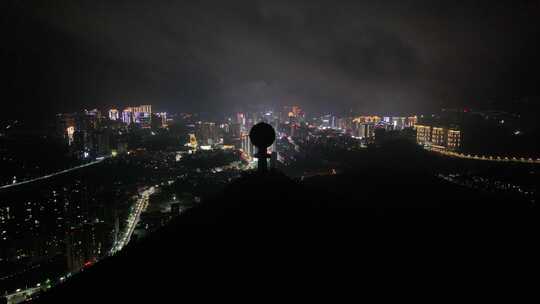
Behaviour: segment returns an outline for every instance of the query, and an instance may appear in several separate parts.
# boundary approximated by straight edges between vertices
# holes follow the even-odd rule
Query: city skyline
[[[427,235],[420,259],[428,253],[444,263],[445,259],[432,249],[438,240],[450,249],[451,261],[456,261],[454,251],[471,252],[470,244],[480,244],[492,230],[496,239],[535,230],[540,217],[540,90],[537,73],[540,68],[540,0],[447,1],[405,0],[184,0],[156,1],[62,0],[3,0],[2,25],[6,30],[0,52],[5,88],[0,94],[0,304],[177,302],[189,294],[256,299],[267,296],[292,300],[289,289],[316,280],[326,286],[338,277],[349,279],[353,264],[364,265],[363,253],[384,248],[367,240],[374,239],[394,247],[386,252],[400,257],[393,236]],[[466,232],[455,238],[464,248],[448,244],[446,232]],[[386,258],[384,263],[412,264],[407,260]],[[341,273],[327,276],[327,268]]]
[[[237,112],[217,120],[202,119],[195,113],[179,115],[163,112],[154,113],[152,103],[105,111],[82,109],[76,112],[55,115],[57,131],[36,137],[48,141],[39,143],[39,149],[27,151],[29,141],[36,140],[34,135],[18,131],[15,125],[0,131],[0,140],[10,144],[0,151],[5,168],[0,181],[0,262],[10,266],[0,277],[6,283],[2,290],[9,303],[16,304],[25,299],[47,296],[50,289],[60,288],[74,276],[84,278],[87,269],[121,253],[130,243],[143,244],[145,239],[157,237],[171,225],[190,217],[188,210],[198,210],[197,205],[205,206],[216,195],[240,182],[259,183],[258,179],[267,174],[289,179],[282,172],[296,179],[292,192],[305,191],[299,198],[280,198],[278,203],[297,204],[299,199],[308,202],[321,200],[312,190],[328,196],[322,202],[346,207],[347,212],[357,212],[366,207],[350,206],[351,201],[375,186],[384,189],[390,180],[404,192],[434,184],[459,199],[448,199],[444,210],[452,210],[458,202],[471,209],[463,190],[509,197],[519,210],[531,212],[526,204],[535,204],[537,187],[529,181],[540,159],[531,139],[535,134],[524,128],[523,120],[515,114],[498,111],[444,110],[432,115],[396,116],[348,114],[309,115],[305,109],[295,104],[273,110]],[[366,162],[359,168],[363,180],[360,184],[375,183],[359,192],[354,190],[336,202],[335,194],[323,192],[346,185],[333,180],[347,175],[357,162]],[[272,127],[275,138],[263,157],[251,141],[250,130],[262,122]],[[380,204],[395,204],[399,208],[408,208],[424,198],[427,209],[438,208],[438,202],[420,192],[407,204],[398,192],[393,200],[380,193],[370,195]],[[513,170],[526,180],[503,179],[491,170]],[[38,150],[49,151],[56,143],[61,147],[53,153],[43,153],[54,161],[35,159]],[[242,197],[252,207],[254,195],[243,197],[249,186],[229,198],[236,200]],[[426,179],[413,186],[400,180],[403,176]],[[500,140],[525,144],[525,149],[516,150],[517,146],[501,145]],[[323,184],[308,191],[302,189],[322,178]],[[245,179],[258,168],[259,177]],[[503,201],[502,213],[512,206]],[[494,146],[484,137],[497,139]],[[372,161],[382,162],[372,168]],[[282,195],[281,190],[268,193]],[[488,208],[497,198],[492,196]],[[485,207],[472,207],[484,212]],[[379,181],[378,176],[388,174]]]

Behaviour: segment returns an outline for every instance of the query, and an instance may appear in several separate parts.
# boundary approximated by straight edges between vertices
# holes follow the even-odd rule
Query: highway
[[[140,218],[141,213],[147,208],[149,201],[150,196],[155,192],[155,187],[151,187],[141,192],[139,197],[132,211],[127,220],[128,221],[125,233],[121,236],[119,241],[114,245],[111,251],[113,254],[119,251],[128,244]]]
[[[60,175],[81,169],[87,167],[100,163],[109,157],[105,157],[98,160],[68,169],[47,175],[36,178],[31,179],[16,183],[0,186],[0,190],[20,186],[22,185],[44,180]]]

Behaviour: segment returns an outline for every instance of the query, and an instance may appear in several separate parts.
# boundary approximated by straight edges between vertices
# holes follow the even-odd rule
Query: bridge
[[[439,149],[432,147],[426,146],[425,149],[432,152],[435,152],[442,155],[458,158],[484,161],[501,162],[527,163],[530,164],[540,164],[540,158],[532,159],[534,158],[528,158],[520,157],[522,158],[512,157],[491,156],[481,155],[477,155],[467,154],[450,151]]]

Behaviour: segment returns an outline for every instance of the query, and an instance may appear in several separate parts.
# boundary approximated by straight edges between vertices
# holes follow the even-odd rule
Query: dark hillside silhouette
[[[284,289],[270,292],[267,288],[277,275],[281,275],[280,283],[293,284],[297,279],[308,283],[315,278],[313,272],[345,263],[344,267],[353,267],[358,260],[352,253],[359,254],[371,246],[373,239],[385,240],[387,236],[430,235],[430,244],[448,234],[461,233],[466,237],[472,227],[492,231],[498,226],[536,218],[536,210],[515,198],[474,191],[440,181],[406,155],[399,157],[383,153],[380,160],[372,160],[373,167],[362,171],[350,170],[342,174],[307,178],[302,181],[293,180],[278,171],[247,173],[227,186],[223,192],[185,212],[165,228],[130,246],[118,255],[103,261],[43,296],[37,303],[77,302],[81,300],[98,303],[145,299],[155,303],[172,301],[181,295],[194,294],[205,298],[210,291],[224,297],[229,297],[267,294],[271,297],[283,293]],[[286,274],[292,271],[300,271],[295,280]]]

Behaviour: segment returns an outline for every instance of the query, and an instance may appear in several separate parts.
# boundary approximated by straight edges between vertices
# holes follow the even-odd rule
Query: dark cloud
[[[537,43],[539,6],[537,1],[454,1],[443,4],[431,1],[259,1],[122,1],[58,1],[46,3],[27,1],[13,2],[8,13],[9,24],[13,30],[7,53],[16,77],[9,85],[16,90],[32,88],[37,91],[20,94],[22,100],[42,100],[44,108],[51,106],[57,111],[77,108],[82,105],[100,106],[147,102],[168,110],[231,110],[247,104],[274,104],[297,103],[315,109],[353,109],[359,111],[411,112],[434,109],[442,105],[460,105],[495,98],[517,97],[521,94],[537,94],[527,68],[538,68]]]

